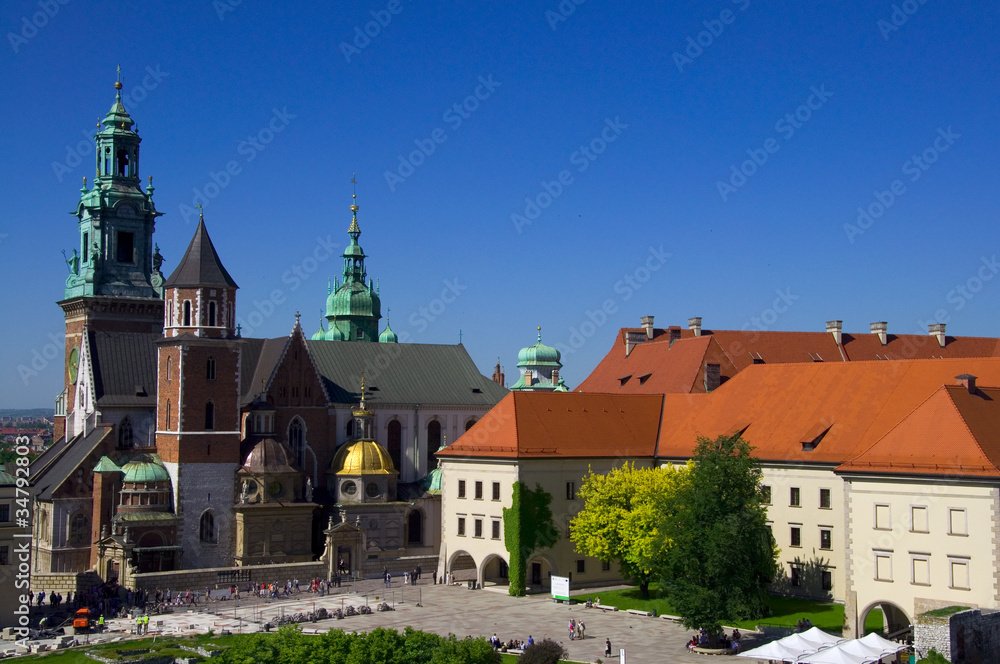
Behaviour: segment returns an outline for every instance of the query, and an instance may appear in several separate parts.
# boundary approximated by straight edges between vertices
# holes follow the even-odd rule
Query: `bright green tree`
[[[673,544],[669,551],[663,580],[672,605],[688,628],[705,628],[712,636],[720,632],[722,621],[760,618],[768,613],[766,585],[774,579],[777,569],[777,549],[767,523],[767,512],[761,488],[762,473],[758,459],[752,456],[752,447],[737,434],[714,439],[699,437],[690,472],[690,481],[680,488],[677,498],[677,511],[669,521],[667,534]]]
[[[554,545],[559,540],[559,532],[554,526],[550,505],[553,498],[537,483],[534,492],[521,482],[514,482],[511,507],[503,509],[505,545],[509,555],[509,596],[523,596],[526,591],[525,585],[526,563],[534,551]]]
[[[655,468],[637,468],[627,464],[604,475],[588,472],[577,495],[584,500],[584,507],[570,522],[570,537],[579,552],[606,562],[618,562],[623,576],[639,586],[643,598],[649,598],[649,582],[662,576],[671,542],[666,535],[666,522],[675,511],[675,500],[680,488],[688,482],[688,469],[675,467]]]

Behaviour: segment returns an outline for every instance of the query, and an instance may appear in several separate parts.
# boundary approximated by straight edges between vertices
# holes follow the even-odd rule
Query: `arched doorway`
[[[544,555],[536,555],[527,560],[526,571],[526,578],[525,582],[530,592],[540,592],[551,588],[551,575],[558,575],[558,570],[552,559]]]
[[[475,580],[478,578],[476,562],[472,556],[465,551],[459,550],[450,557],[447,568],[447,572],[454,574],[455,581],[459,582],[464,581]]]
[[[490,554],[484,560],[479,569],[479,583],[483,585],[489,584],[494,585],[509,585],[509,570],[507,562],[500,556],[496,554]]]
[[[423,512],[418,509],[411,510],[406,518],[407,530],[407,546],[419,546],[423,544],[423,537],[424,525]]]
[[[911,622],[905,611],[897,605],[887,601],[879,601],[871,603],[859,616],[859,637],[872,632],[878,632],[889,639],[901,634],[905,633],[911,629]]]

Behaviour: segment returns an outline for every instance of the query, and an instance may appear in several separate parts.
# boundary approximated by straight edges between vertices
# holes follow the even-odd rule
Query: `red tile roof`
[[[977,388],[971,391],[961,386],[942,386],[888,432],[860,454],[837,469],[849,472],[893,473],[1000,477],[1000,388]]]
[[[755,455],[764,460],[841,464],[869,448],[943,385],[955,385],[955,376],[966,373],[978,376],[980,385],[1000,386],[1000,358],[974,358],[877,362],[822,363],[751,366],[710,395],[667,395],[664,401],[664,417],[656,456],[667,458],[688,458],[699,434],[710,438],[742,430],[744,437],[756,448]],[[974,465],[982,461],[971,458],[958,462]]]
[[[530,458],[575,457],[653,457],[661,416],[663,397],[659,395],[619,395],[542,392],[511,392],[469,430],[437,455],[444,457]]]

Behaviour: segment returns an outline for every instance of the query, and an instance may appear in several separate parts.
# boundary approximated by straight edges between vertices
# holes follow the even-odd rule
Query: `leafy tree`
[[[502,661],[500,655],[483,637],[466,640],[457,640],[453,634],[450,638],[443,640],[440,646],[435,650],[430,664],[498,664]]]
[[[518,660],[520,664],[557,664],[559,660],[567,656],[565,648],[559,643],[551,639],[546,638],[538,641],[526,647]]]
[[[550,506],[553,497],[542,489],[541,485],[537,484],[533,492],[523,482],[514,482],[511,508],[503,508],[503,515],[505,538],[505,547],[509,554],[509,596],[523,596],[526,591],[525,586],[526,562],[535,550],[550,547],[558,541],[559,533],[554,525]]]
[[[936,649],[932,648],[928,650],[927,656],[917,661],[917,664],[949,664],[949,661],[939,652]]]
[[[688,480],[688,469],[671,467],[646,469],[627,464],[604,475],[589,473],[584,479],[578,495],[586,504],[570,523],[570,536],[579,552],[607,562],[618,561],[624,577],[639,585],[643,599],[649,599],[649,582],[662,576],[666,563],[666,555],[671,543],[665,533],[666,523],[675,510],[675,499],[679,490]]]
[[[737,434],[710,440],[700,436],[690,471],[690,481],[679,488],[677,511],[670,520],[667,533],[673,544],[668,553],[668,562],[663,580],[672,605],[678,611],[686,628],[705,628],[712,636],[720,632],[722,620],[754,619],[768,614],[766,586],[775,578],[777,549],[767,524],[767,514],[761,487],[762,472],[758,460],[752,456],[752,447]]]

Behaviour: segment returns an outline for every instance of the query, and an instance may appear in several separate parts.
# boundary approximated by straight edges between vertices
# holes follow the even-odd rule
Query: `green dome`
[[[311,340],[324,340],[326,337],[326,332],[321,325],[319,329],[312,335]]]
[[[351,281],[343,284],[327,298],[327,317],[347,318],[351,316],[380,317],[380,299],[378,295],[372,288],[359,281]]]
[[[334,324],[330,324],[329,328],[325,334],[325,340],[334,341],[344,341],[344,336],[340,329]]]
[[[391,330],[387,319],[387,325],[385,329],[379,336],[379,343],[398,343],[398,337],[395,332]]]
[[[169,482],[169,476],[164,466],[159,462],[147,457],[134,460],[127,463],[121,468],[125,474],[123,481],[127,483],[144,483],[165,482]]]
[[[561,367],[561,353],[555,348],[545,345],[541,343],[541,334],[539,328],[537,344],[523,348],[518,355],[517,367],[536,366],[548,366]]]

